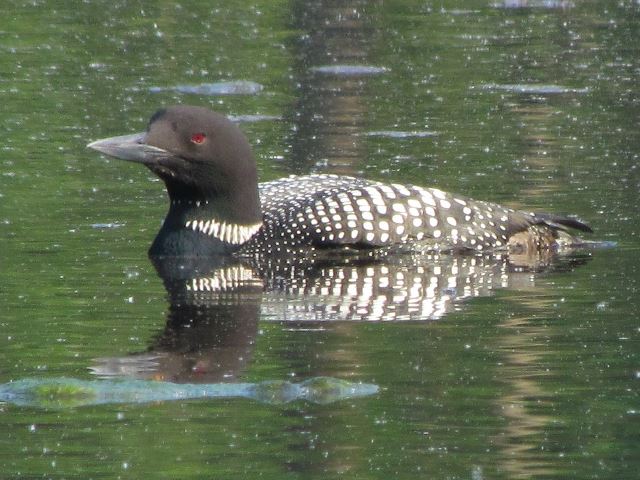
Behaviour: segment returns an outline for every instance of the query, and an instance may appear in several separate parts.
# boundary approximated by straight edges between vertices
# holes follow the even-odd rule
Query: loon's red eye
[[[203,133],[196,133],[192,135],[191,140],[193,143],[198,144],[202,144],[204,143],[206,139],[206,135]]]

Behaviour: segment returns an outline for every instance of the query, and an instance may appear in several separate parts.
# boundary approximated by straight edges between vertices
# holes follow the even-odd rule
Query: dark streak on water
[[[559,85],[541,84],[490,84],[484,84],[478,87],[474,86],[470,87],[471,90],[478,89],[492,91],[500,91],[521,94],[546,94],[550,95],[571,93],[584,94],[589,92],[589,88],[573,88]]]
[[[311,71],[320,74],[340,76],[368,76],[386,73],[388,69],[384,67],[361,65],[324,65],[324,66],[311,67]]]
[[[239,80],[226,82],[208,83],[197,85],[180,85],[165,87],[158,87],[156,86],[148,88],[149,92],[154,93],[158,93],[170,91],[186,94],[215,96],[236,95],[255,95],[263,90],[263,86],[258,83],[246,80]]]

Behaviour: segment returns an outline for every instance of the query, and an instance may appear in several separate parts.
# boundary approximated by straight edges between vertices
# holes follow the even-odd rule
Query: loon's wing
[[[318,247],[331,247],[345,245],[364,248],[425,242],[440,250],[483,250],[507,247],[515,234],[534,235],[533,244],[541,248],[558,238],[558,232],[569,227],[589,232],[589,227],[576,220],[553,215],[528,213],[507,208],[494,203],[473,200],[436,189],[408,185],[388,184],[349,177],[330,175],[312,175],[300,177],[290,177],[261,185],[262,206],[265,213],[265,227],[261,234],[285,249],[298,245],[312,245]],[[519,243],[523,240],[521,235],[516,237]]]

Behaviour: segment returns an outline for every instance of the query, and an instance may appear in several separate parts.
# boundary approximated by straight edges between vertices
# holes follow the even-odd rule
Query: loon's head
[[[254,223],[261,218],[258,196],[256,163],[247,139],[238,127],[224,116],[202,107],[188,106],[172,106],[158,111],[151,117],[146,132],[107,138],[90,143],[88,147],[113,157],[144,164],[164,181],[172,203],[211,203],[212,213],[221,221],[228,221],[241,224]]]

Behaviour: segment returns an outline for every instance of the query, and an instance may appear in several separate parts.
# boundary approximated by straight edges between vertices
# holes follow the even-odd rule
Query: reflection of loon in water
[[[122,357],[97,359],[91,369],[99,377],[131,377],[193,383],[236,382],[250,363],[258,336],[259,320],[281,322],[294,328],[311,329],[320,323],[325,327],[332,322],[358,321],[424,321],[439,319],[459,307],[469,298],[491,296],[496,288],[529,289],[535,280],[533,270],[570,269],[589,259],[585,256],[571,256],[535,264],[531,268],[515,267],[504,258],[492,255],[440,256],[398,254],[383,258],[354,256],[309,260],[302,259],[296,264],[289,261],[280,263],[274,258],[252,264],[231,258],[151,258],[168,292],[169,307],[165,329],[157,335],[147,352]],[[313,375],[332,374],[321,370]]]
[[[312,263],[306,262],[278,264],[277,260],[270,259],[255,266],[239,262],[212,269],[166,285],[176,293],[188,296],[193,303],[211,302],[217,294],[254,287],[262,289],[261,312],[263,320],[288,321],[341,321],[350,320],[375,321],[431,320],[440,318],[465,299],[492,295],[493,289],[530,285],[532,268],[516,267],[502,255],[473,255],[463,256],[441,255],[395,255],[385,258],[374,259],[357,256]],[[531,266],[540,269],[571,267],[587,257],[574,257],[556,258],[555,263],[538,263]],[[162,268],[156,259],[155,263],[162,275]],[[179,270],[186,271],[183,263]]]

